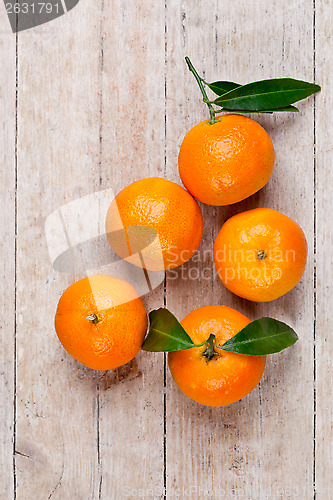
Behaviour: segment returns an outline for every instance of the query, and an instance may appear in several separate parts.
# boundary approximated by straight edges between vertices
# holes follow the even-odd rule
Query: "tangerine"
[[[254,389],[261,379],[265,366],[266,356],[252,356],[229,352],[218,348],[212,349],[208,357],[207,351],[213,346],[205,345],[201,347],[194,347],[188,350],[169,352],[168,357],[169,368],[173,378],[181,391],[194,401],[207,406],[224,406],[235,402],[244,397]],[[198,308],[190,313],[180,322],[195,344],[199,344],[205,341],[213,334],[219,346],[236,334],[251,322],[248,318],[239,312],[229,307],[217,305]]]
[[[206,204],[218,206],[233,204],[246,198],[260,190],[268,181],[273,171],[275,156],[272,140],[263,127],[253,120],[245,116],[234,114],[226,114],[215,119],[214,124],[206,120],[196,125],[187,133],[180,148],[178,165],[181,179],[187,190],[198,200]]]
[[[239,296],[252,301],[263,302],[275,300],[289,291],[299,282],[305,270],[307,257],[307,242],[304,232],[296,222],[287,216],[275,210],[267,208],[258,208],[237,214],[226,221],[222,227],[214,243],[214,261],[219,276],[223,284],[232,292]]]
[[[88,367],[97,370],[107,370],[115,368],[127,363],[135,357],[140,350],[148,325],[148,320],[144,305],[141,298],[135,288],[129,283],[124,280],[106,275],[93,275],[78,281],[69,286],[62,295],[59,301],[55,317],[55,328],[59,339],[66,351],[79,361]]]
[[[150,270],[156,271],[172,269],[182,264],[191,258],[197,250],[201,242],[203,230],[203,222],[201,210],[196,200],[181,186],[164,178],[152,177],[134,182],[123,189],[110,204],[106,219],[106,233],[111,247],[122,258],[138,266]],[[121,230],[126,237],[121,238]]]

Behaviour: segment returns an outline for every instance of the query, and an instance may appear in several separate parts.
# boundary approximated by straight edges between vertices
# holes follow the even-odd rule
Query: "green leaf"
[[[216,95],[221,96],[226,93],[232,90],[241,86],[242,85],[233,82],[227,81],[218,81],[216,82],[210,83],[204,82]]]
[[[213,101],[217,105],[222,106],[231,110],[245,110],[255,112],[265,110],[272,110],[284,108],[313,94],[321,90],[320,86],[315,84],[288,78],[281,78],[279,79],[274,79],[258,81],[241,86],[226,93]]]
[[[299,109],[296,107],[291,105],[286,107],[268,110],[261,110],[260,113],[270,113],[270,114],[274,112],[299,112]],[[222,109],[217,111],[217,113],[222,112],[245,113],[252,113],[255,111],[249,110],[234,110],[226,108],[223,107]]]
[[[222,345],[218,347],[224,350],[237,353],[249,355],[264,355],[276,353],[292,345],[298,340],[298,336],[293,329],[284,323],[269,317],[264,317],[250,323],[237,334]]]
[[[149,313],[150,327],[148,334],[143,344],[142,349],[147,351],[156,352],[164,352],[184,350],[194,347],[195,345],[176,317],[166,308],[161,308],[157,310],[154,310]]]

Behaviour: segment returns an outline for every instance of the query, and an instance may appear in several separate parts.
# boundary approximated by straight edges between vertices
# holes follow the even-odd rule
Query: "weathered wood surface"
[[[204,207],[206,234],[202,246],[202,270],[208,267],[210,271],[204,273],[205,279],[171,282],[168,291],[168,304],[180,317],[197,306],[221,303],[239,309],[253,319],[263,316],[273,316],[293,325],[301,334],[302,340],[294,349],[269,358],[262,382],[249,396],[228,408],[216,409],[201,408],[185,399],[168,377],[167,420],[167,470],[169,488],[195,486],[198,491],[217,491],[231,498],[233,490],[236,496],[250,498],[278,497],[298,494],[304,498],[312,498],[313,490],[313,257],[313,102],[301,103],[302,116],[254,116],[269,132],[275,145],[277,156],[275,171],[269,183],[261,192],[237,205],[220,209]],[[194,2],[188,1],[179,6],[178,2],[169,2],[168,17],[168,55],[167,116],[173,116],[174,120],[168,120],[167,144],[169,155],[169,169],[176,179],[175,166],[181,138],[186,130],[205,117],[207,112],[203,107],[189,72],[182,71],[179,52],[189,55],[199,68],[204,68],[208,79],[229,79],[243,83],[261,78],[294,75],[301,79],[313,80],[312,33],[311,2],[304,2],[302,11],[293,3],[288,2],[267,4],[264,13],[260,4],[240,2],[232,9],[228,3],[219,2],[214,10],[205,8],[206,2]],[[305,230],[309,242],[310,254],[307,270],[302,282],[286,296],[270,304],[253,304],[233,296],[221,284],[213,272],[211,253],[213,242],[224,220],[235,213],[259,206],[268,206],[279,210],[297,220]],[[193,88],[191,99],[183,100],[189,88]],[[187,265],[189,278],[191,268],[198,264]],[[277,8],[279,12],[278,23],[276,17]],[[173,439],[180,435],[183,439]]]
[[[16,180],[15,129],[16,101],[16,38],[12,33],[4,10],[0,8],[0,111],[0,140],[1,162],[0,184],[1,200],[0,227],[1,262],[0,283],[1,302],[0,311],[0,354],[1,358],[0,381],[0,465],[0,479],[1,489],[9,498],[13,498],[14,481],[13,474],[13,438],[15,430],[14,417],[15,354],[14,341],[16,319],[15,315],[16,261],[16,250],[15,239],[16,227],[15,220],[16,216],[15,187]]]
[[[1,498],[36,499],[161,498],[207,496],[212,492],[225,498],[330,498],[332,479],[332,355],[329,326],[332,233],[330,227],[332,173],[330,168],[333,132],[330,116],[332,61],[329,39],[332,34],[332,13],[328,2],[286,0],[263,3],[241,0],[235,3],[204,0],[127,2],[106,0],[95,2],[83,0],[69,14],[41,27],[13,36],[2,8],[1,13],[0,54],[1,142],[2,161],[1,180],[2,291],[1,354]],[[220,303],[237,308],[253,319],[267,314],[288,322],[300,333],[301,341],[293,348],[269,359],[262,382],[247,398],[227,408],[211,409],[196,405],[180,393],[168,373],[164,356],[140,353],[133,363],[117,371],[102,374],[84,368],[63,351],[54,333],[53,316],[60,293],[83,273],[65,274],[53,269],[47,249],[44,226],[47,215],[70,201],[109,187],[116,192],[134,180],[155,174],[179,182],[176,157],[185,131],[207,116],[197,88],[183,61],[186,54],[209,79],[222,78],[243,82],[268,77],[291,76],[323,84],[323,93],[300,104],[300,115],[254,116],[271,134],[277,153],[276,167],[270,182],[261,192],[235,206],[220,208],[202,206],[205,219],[204,241],[195,260],[167,274],[166,282],[144,298],[148,310],[166,303],[180,318],[198,306]],[[221,284],[213,271],[211,249],[220,226],[229,215],[260,205],[278,209],[298,221],[309,238],[309,263],[301,283],[286,296],[270,304],[253,304],[233,296]],[[16,68],[19,92],[16,99]]]
[[[333,88],[332,84],[333,72],[332,58],[331,53],[333,12],[326,1],[318,5],[315,18],[316,24],[316,43],[314,73],[317,80],[321,82],[325,92],[316,97],[314,130],[315,154],[314,168],[315,184],[315,221],[316,236],[314,248],[316,266],[315,297],[315,329],[314,333],[315,351],[315,363],[314,367],[315,383],[314,405],[315,417],[315,461],[314,474],[319,498],[332,498],[333,494],[332,474],[333,452],[333,391],[332,387],[333,375],[333,350],[331,336],[332,329],[330,319],[332,295],[331,286],[333,278],[332,267],[332,254],[333,238],[331,213],[332,209],[332,197],[333,175],[332,171],[333,151],[333,128],[330,122],[330,117],[333,100]]]
[[[16,471],[15,492],[17,498],[76,498],[98,498],[100,479],[100,466],[98,458],[98,379],[94,373],[90,372],[65,355],[54,334],[53,319],[59,295],[77,276],[59,273],[53,270],[46,243],[44,226],[47,215],[66,203],[89,193],[98,187],[99,121],[100,13],[83,2],[75,15],[75,11],[44,26],[18,34],[18,55],[19,65],[18,125],[17,248],[17,314],[16,451],[15,461]]]

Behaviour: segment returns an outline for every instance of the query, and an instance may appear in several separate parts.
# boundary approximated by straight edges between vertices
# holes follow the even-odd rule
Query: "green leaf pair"
[[[299,111],[296,107],[291,105],[321,90],[320,86],[315,84],[289,78],[279,78],[254,82],[242,86],[233,82],[216,82],[206,85],[219,97],[211,102],[222,107],[226,110],[232,111],[251,112],[270,112],[279,111],[288,112]]]
[[[226,351],[249,355],[264,355],[276,353],[294,344],[299,338],[292,328],[284,323],[269,317],[263,317],[250,323],[243,329],[221,346],[217,345],[215,347]],[[195,344],[174,315],[167,308],[160,308],[149,313],[150,325],[149,333],[143,344],[142,349],[151,352],[167,352],[184,350],[205,345],[208,341],[208,339],[201,344]]]
[[[227,111],[246,113],[260,112],[264,113],[283,112],[299,112],[298,108],[292,105],[292,104],[308,97],[321,90],[320,86],[315,84],[290,78],[279,78],[262,80],[243,85],[234,82],[226,81],[217,81],[212,83],[208,83],[199,76],[188,57],[185,58],[188,65],[189,69],[194,75],[198,83],[204,99],[210,108],[211,114],[211,121],[214,121],[214,112]],[[203,83],[209,87],[218,97],[213,101],[209,101],[202,85]],[[213,111],[212,104],[222,107],[222,109]]]

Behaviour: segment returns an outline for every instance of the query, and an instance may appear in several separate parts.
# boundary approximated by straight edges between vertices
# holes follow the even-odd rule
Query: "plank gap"
[[[316,95],[314,95],[313,114],[313,171],[314,199],[313,208],[314,212],[313,243],[314,263],[313,276],[314,294],[313,298],[314,308],[314,319],[313,342],[313,424],[313,498],[316,499],[316,426],[317,422],[316,417],[317,406],[316,395],[317,368],[316,359],[316,335],[317,313],[317,294],[316,290],[317,276],[317,264],[316,260],[317,246],[317,194],[316,190],[317,174],[316,151]],[[313,0],[313,81],[316,82],[316,0]]]
[[[99,81],[100,89],[99,88],[100,95],[99,124],[99,142],[100,146],[99,151],[99,185],[102,186],[102,180],[101,169],[103,154],[103,94],[104,60],[104,6],[104,0],[101,0],[101,11],[99,31],[100,31],[100,45],[99,68],[100,76],[99,74],[100,83]]]
[[[18,100],[19,96],[18,92],[19,78],[19,44],[18,31],[16,31],[15,38],[15,139],[14,150],[15,182],[14,207],[14,347],[13,351],[14,359],[14,383],[13,406],[13,486],[14,500],[16,500],[16,490],[17,486],[16,469],[16,438],[17,404],[17,336],[16,338],[17,330],[17,253],[18,217],[18,134]],[[16,29],[18,29],[18,14],[16,14]]]
[[[163,358],[163,488],[164,486],[163,497],[166,500],[167,494],[167,395],[166,391],[167,383],[167,357],[165,352]],[[167,70],[168,56],[167,51],[168,47],[167,42],[167,0],[165,0],[164,3],[164,177],[167,178]],[[163,299],[164,307],[166,307],[167,301],[167,283],[166,272],[164,278],[164,292]]]
[[[99,186],[101,186],[103,182],[102,175],[103,143],[103,90],[104,68],[104,9],[105,7],[104,0],[101,0],[101,7],[99,29],[100,42],[99,65],[99,128],[98,126],[99,134],[99,156],[98,160],[99,178]],[[96,390],[96,417],[97,423],[96,421],[97,456],[99,480],[98,491],[98,498],[101,499],[102,497],[103,472],[101,454],[101,446],[100,411],[100,385],[97,381]]]

